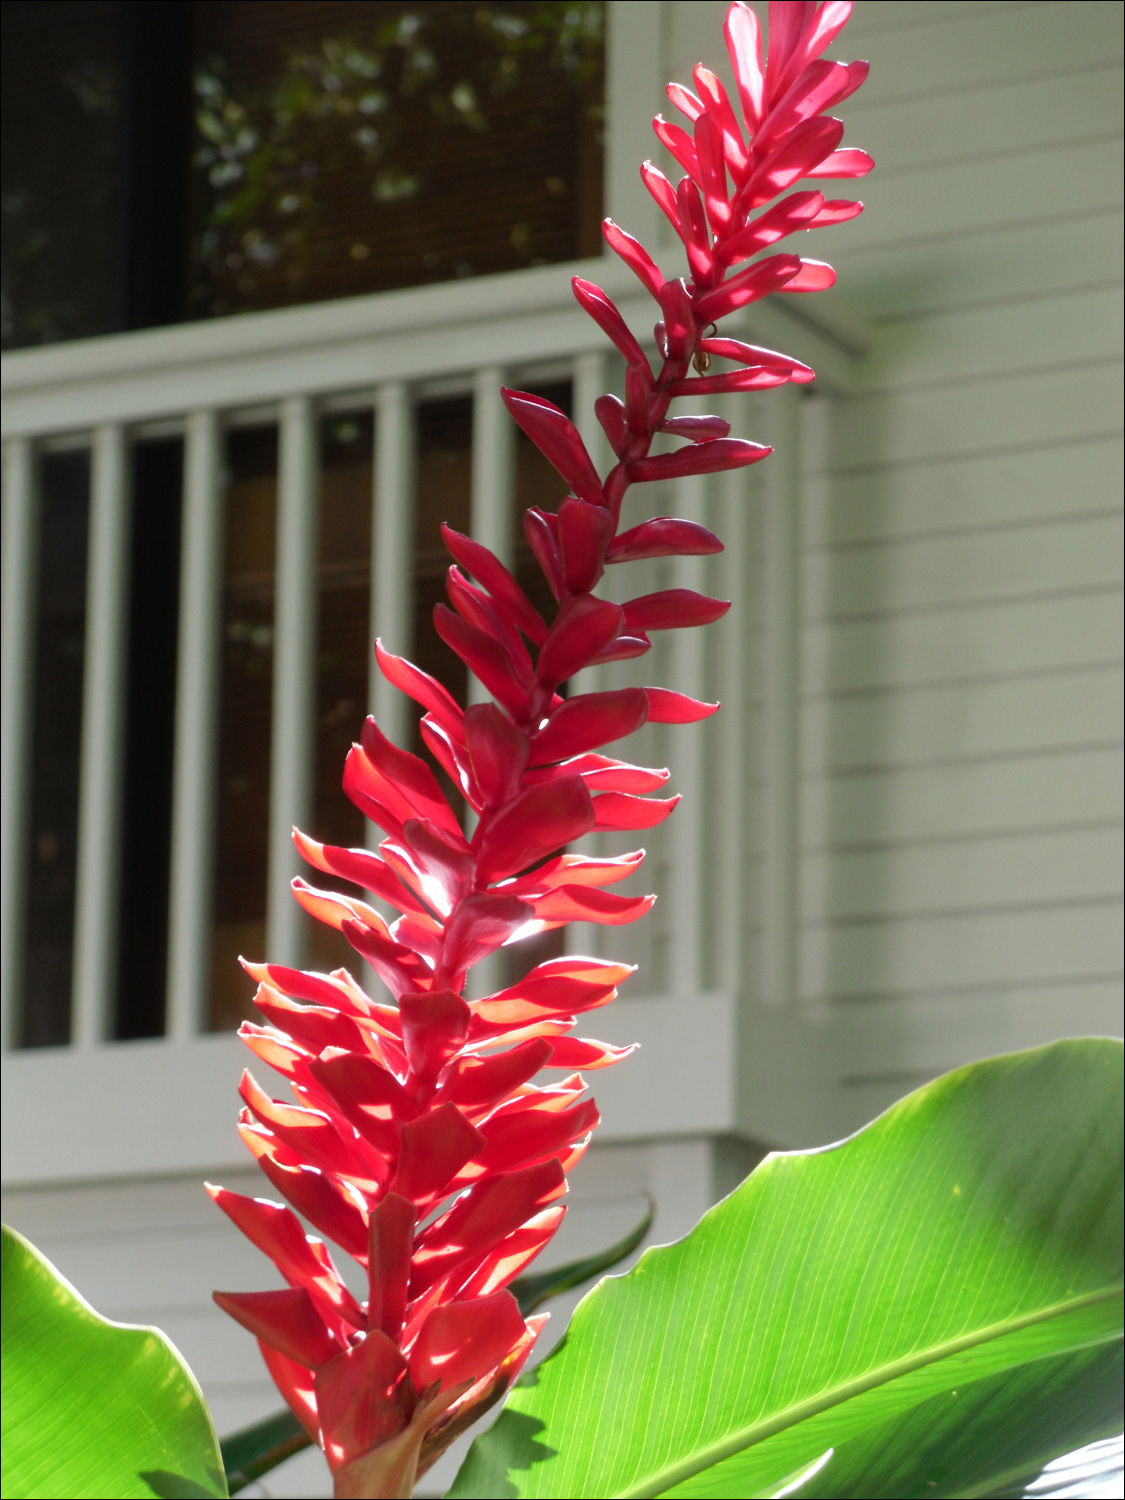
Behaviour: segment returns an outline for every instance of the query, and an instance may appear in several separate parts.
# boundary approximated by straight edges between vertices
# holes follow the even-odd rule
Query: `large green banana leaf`
[[[5,1497],[205,1497],[226,1496],[227,1490],[216,1435],[197,1383],[173,1346],[157,1329],[111,1323],[98,1315],[32,1245],[5,1226],[2,1232],[3,1323],[3,1493]]]
[[[473,1445],[450,1496],[752,1496],[785,1493],[844,1497],[977,1496],[1007,1487],[1054,1457],[1102,1436],[1120,1419],[1122,1304],[1122,1048],[1114,1041],[1086,1038],[959,1068],[908,1096],[854,1137],[820,1150],[771,1156],[680,1243],[647,1251],[630,1274],[602,1282],[580,1305],[559,1349],[520,1382],[496,1424]]]

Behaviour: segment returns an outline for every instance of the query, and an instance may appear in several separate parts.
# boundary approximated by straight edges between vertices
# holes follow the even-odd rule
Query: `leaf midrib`
[[[691,1457],[642,1478],[629,1487],[615,1492],[614,1500],[649,1500],[700,1472],[800,1422],[920,1368],[1020,1330],[1120,1296],[1125,1288],[1121,1283],[1042,1308],[920,1350],[838,1385],[825,1388],[814,1396],[734,1432],[700,1450]]]

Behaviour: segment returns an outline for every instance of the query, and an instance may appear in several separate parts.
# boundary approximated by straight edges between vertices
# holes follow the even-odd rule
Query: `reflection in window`
[[[194,263],[189,315],[197,317],[311,301],[597,254],[600,249],[604,5],[588,0],[535,0],[477,5],[455,1],[295,4],[224,0],[196,5],[196,142],[193,185]]]
[[[124,58],[120,6],[103,0],[6,0],[3,6],[2,159],[3,346],[9,348],[105,333],[115,325],[115,263],[121,187],[120,116]]]
[[[600,0],[505,0],[481,5],[452,0],[182,0],[4,0],[3,16],[3,345],[18,347],[253,309],[279,307],[594,255],[601,250],[604,6]]]

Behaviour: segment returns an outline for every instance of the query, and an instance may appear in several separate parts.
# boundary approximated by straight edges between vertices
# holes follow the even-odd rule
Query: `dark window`
[[[2,7],[2,147],[3,345],[16,347],[104,333],[121,326],[115,300],[122,169],[120,120],[123,85],[123,41],[120,5],[104,0],[6,0]]]
[[[70,1036],[77,855],[79,765],[82,715],[90,463],[88,451],[44,455],[38,466],[39,534],[32,735],[30,749],[30,799],[24,963],[20,1046],[65,1045]]]
[[[137,443],[132,452],[132,505],[130,586],[121,833],[120,908],[114,1037],[122,1040],[163,1034],[164,1004],[168,941],[173,758],[178,626],[183,444],[179,438]]]
[[[277,432],[275,427],[234,430],[227,438],[226,511],[223,588],[223,625],[212,970],[209,1016],[212,1030],[237,1026],[247,1013],[246,996],[254,991],[239,967],[238,955],[261,959],[265,948],[274,622],[277,477]]]
[[[598,253],[602,194],[603,4],[598,0],[507,0],[481,6],[454,0],[50,0],[4,0],[4,344],[14,347],[506,270]]]
[[[362,846],[367,838],[367,822],[340,789],[344,761],[352,742],[358,739],[367,708],[372,650],[371,635],[371,561],[373,462],[373,413],[368,411],[324,417],[320,432],[318,622],[317,647],[317,708],[314,798],[309,830],[318,841],[347,847]],[[305,922],[309,967],[326,972],[343,965],[354,972],[361,967],[355,952],[337,931],[309,918]],[[336,888],[337,883],[310,869],[304,872],[314,886]]]

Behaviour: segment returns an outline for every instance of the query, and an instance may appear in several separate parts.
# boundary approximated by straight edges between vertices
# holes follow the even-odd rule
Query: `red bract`
[[[669,415],[675,397],[809,381],[814,373],[797,359],[722,336],[710,327],[729,311],[773,292],[817,291],[833,282],[831,267],[782,252],[754,258],[794,232],[855,217],[862,205],[804,189],[766,207],[800,178],[862,175],[872,164],[862,151],[839,149],[843,126],[823,113],[856,89],[867,69],[821,59],[851,9],[848,3],[771,3],[769,47],[764,58],[757,19],[745,4],[732,4],[725,24],[737,98],[705,67],[668,93],[692,130],[656,118],[656,133],[687,173],[676,187],[648,162],[641,176],[686,246],[689,276],[668,280],[638,241],[606,220],[605,237],[658,302],[658,372],[606,293],[579,279],[574,294],[625,359],[625,400],[603,395],[595,411],[619,460],[602,479],[573,422],[540,396],[504,392],[512,416],[573,489],[556,514],[530,509],[523,530],[558,604],[545,620],[506,567],[481,544],[446,528],[450,608],[438,606],[436,628],[496,701],[463,710],[434,679],[376,643],[384,676],[422,707],[421,737],[477,817],[470,838],[428,763],[390,743],[371,720],[345,763],[344,791],[385,836],[378,850],[332,848],[296,832],[297,847],[313,867],[371,893],[401,914],[387,921],[362,899],[293,882],[296,898],[318,919],[336,927],[375,971],[394,1003],[372,999],[344,969],[325,975],[248,962],[266,1025],[241,1028],[249,1048],[286,1079],[295,1102],[274,1101],[246,1074],[240,1132],[286,1206],[211,1188],[215,1201],[275,1264],[289,1290],[215,1294],[221,1306],[256,1336],[276,1385],[330,1462],[338,1495],[409,1495],[415,1479],[512,1382],[545,1320],[523,1318],[507,1285],[550,1239],[564,1213],[565,1173],[583,1152],[599,1116],[578,1074],[552,1086],[533,1082],[543,1070],[611,1066],[631,1051],[568,1035],[578,1016],[612,1001],[628,967],[572,956],[538,964],[518,982],[475,1002],[464,999],[467,970],[496,949],[573,920],[613,925],[639,918],[654,900],[604,889],[634,873],[644,854],[597,859],[564,851],[587,831],[651,828],[670,814],[679,798],[654,797],[669,775],[602,752],[647,722],[681,725],[708,717],[718,707],[658,686],[564,696],[563,683],[582,667],[646,653],[650,632],[712,623],[728,604],[681,587],[637,596],[622,606],[593,594],[607,563],[718,552],[722,543],[700,524],[662,515],[618,532],[622,496],[630,484],[719,471],[757,462],[770,450],[735,438],[720,417]],[[365,1269],[367,1297],[352,1297],[321,1238],[307,1234],[299,1214]],[[650,453],[657,433],[686,441],[673,452]]]

